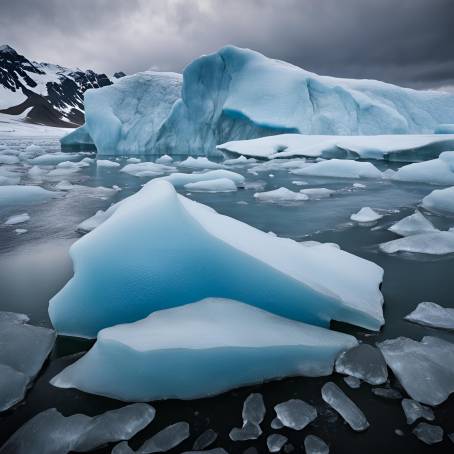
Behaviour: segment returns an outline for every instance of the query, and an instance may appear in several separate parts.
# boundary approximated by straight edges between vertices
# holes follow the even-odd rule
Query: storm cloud
[[[437,87],[454,85],[454,0],[91,0],[0,0],[0,44],[7,43],[31,59],[56,63],[70,67],[90,68],[100,72],[112,73],[120,70],[131,73],[151,68],[158,70],[182,71],[185,65],[199,55],[212,52],[227,44],[255,49],[271,57],[285,60],[317,73],[345,77],[378,79],[413,87]]]

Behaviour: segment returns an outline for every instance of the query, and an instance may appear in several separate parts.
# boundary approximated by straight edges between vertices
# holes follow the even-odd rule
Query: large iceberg
[[[52,379],[51,384],[64,388],[77,388],[86,392],[107,396],[126,401],[147,401],[170,398],[191,399],[217,394],[236,387],[288,376],[319,376],[331,374],[336,355],[358,343],[354,337],[322,328],[286,319],[248,305],[234,301],[210,298],[199,302],[179,307],[155,312],[143,320],[133,323],[114,326],[100,331],[95,345],[87,354]]]
[[[53,324],[60,333],[94,338],[100,329],[121,323],[136,321],[149,315],[152,311],[186,304],[211,296],[225,297],[245,302],[285,317],[327,327],[332,319],[376,330],[383,324],[382,297],[379,288],[383,274],[382,268],[369,261],[329,246],[304,247],[291,239],[277,238],[232,218],[218,214],[212,209],[178,194],[168,181],[152,180],[137,193],[117,204],[110,217],[94,230],[74,243],[70,250],[74,265],[74,276],[50,302],[49,313]]]
[[[284,62],[268,58],[256,51],[227,46],[212,54],[200,56],[184,69],[180,100],[180,75],[162,76],[157,73],[145,73],[123,78],[112,86],[86,92],[85,109],[89,134],[102,154],[108,150],[126,154],[142,151],[160,153],[202,155],[219,154],[215,147],[223,142],[287,133],[335,135],[430,134],[441,124],[450,123],[454,117],[454,95],[435,91],[419,91],[371,80],[357,80],[320,76]],[[124,113],[128,118],[127,123],[118,119]],[[152,110],[160,111],[157,116],[148,114]],[[129,125],[138,124],[132,133]],[[156,77],[163,77],[163,81],[155,82]]]
[[[447,188],[433,191],[423,199],[421,203],[422,207],[432,212],[449,216],[454,216],[454,186]],[[454,159],[453,161],[453,170],[454,168]]]

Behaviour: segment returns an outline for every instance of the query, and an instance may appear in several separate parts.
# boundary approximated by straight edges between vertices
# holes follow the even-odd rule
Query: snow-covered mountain
[[[0,49],[0,113],[8,114],[22,118],[28,122],[53,126],[74,127],[84,123],[84,108],[83,93],[88,89],[111,85],[116,78],[124,77],[124,73],[118,72],[109,78],[106,74],[98,74],[90,70],[70,69],[54,64],[34,62],[19,54],[8,45],[2,45]]]

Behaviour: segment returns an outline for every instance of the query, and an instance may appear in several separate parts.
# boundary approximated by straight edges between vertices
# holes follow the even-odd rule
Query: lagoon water
[[[366,188],[353,188],[355,180],[335,178],[303,177],[291,174],[285,169],[250,173],[248,165],[231,167],[233,171],[243,174],[251,188],[228,193],[190,193],[180,190],[182,194],[260,229],[300,241],[312,240],[337,243],[345,250],[383,266],[385,273],[382,289],[385,300],[384,312],[386,323],[379,334],[351,326],[334,324],[336,329],[347,332],[368,343],[399,336],[407,336],[418,340],[425,335],[434,335],[454,342],[454,333],[412,324],[402,319],[422,301],[433,301],[443,306],[454,307],[454,255],[439,257],[405,255],[388,255],[378,250],[378,244],[398,237],[385,229],[394,222],[412,213],[422,198],[435,188],[429,185],[394,182],[387,180],[361,180]],[[193,401],[169,401],[153,403],[157,410],[156,420],[130,442],[135,449],[146,439],[164,426],[182,420],[189,421],[191,428],[191,438],[170,452],[177,453],[190,449],[196,437],[206,429],[211,428],[220,434],[216,444],[231,453],[241,453],[250,446],[255,446],[259,452],[267,452],[265,436],[274,432],[269,425],[274,417],[273,405],[292,398],[301,398],[317,407],[321,416],[303,431],[281,430],[298,452],[304,452],[302,445],[307,434],[318,435],[330,444],[333,453],[380,453],[390,449],[396,452],[452,452],[453,446],[447,438],[435,448],[429,448],[413,436],[398,401],[387,400],[374,395],[369,385],[363,383],[359,389],[350,389],[338,374],[328,379],[295,378],[237,390],[212,398]],[[1,223],[10,215],[26,212],[32,217],[26,224],[13,226],[0,225],[0,310],[26,313],[35,325],[50,326],[47,310],[48,301],[72,276],[72,265],[68,252],[69,246],[81,236],[74,230],[81,221],[138,190],[147,180],[121,172],[117,169],[91,165],[71,175],[41,182],[41,186],[51,190],[62,179],[90,187],[118,185],[122,189],[107,198],[89,190],[73,190],[44,204],[17,208],[6,206],[0,207]],[[59,338],[50,359],[23,403],[0,416],[0,444],[32,416],[45,409],[55,407],[65,415],[77,413],[98,414],[106,410],[122,406],[122,402],[90,395],[78,391],[53,388],[47,381],[91,346],[91,342],[68,338]],[[365,413],[371,426],[365,433],[356,434],[322,402],[320,388],[328,380],[335,381]],[[231,428],[241,426],[241,405],[250,392],[262,392],[268,412],[262,427],[264,434],[257,441],[232,442],[228,436]],[[258,201],[252,196],[261,185],[267,191],[283,186],[294,191],[304,188],[325,187],[336,191],[332,197],[282,205]],[[448,433],[454,432],[454,401],[452,397],[435,409],[436,421]],[[350,215],[368,205],[385,216],[373,226],[358,226],[349,220]],[[454,225],[454,220],[432,215],[428,218],[437,226],[444,229]],[[21,184],[36,184],[36,180],[29,179],[24,168]],[[399,165],[374,162],[381,170]],[[29,230],[20,236],[13,229],[23,227]],[[395,429],[402,429],[404,436],[395,435]],[[391,383],[394,388],[400,386],[392,376]],[[293,181],[303,181],[306,185],[298,186]],[[55,150],[56,144],[50,144],[50,151]],[[96,452],[110,452],[111,447]]]

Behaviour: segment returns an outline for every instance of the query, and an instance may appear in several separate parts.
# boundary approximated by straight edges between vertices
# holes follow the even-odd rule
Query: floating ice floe
[[[150,162],[140,162],[138,163],[131,163],[124,166],[120,171],[126,173],[139,177],[154,177],[159,176],[165,173],[172,172],[176,168],[162,164]]]
[[[226,178],[231,180],[235,183],[237,187],[242,187],[245,183],[245,179],[242,175],[228,170],[219,169],[217,170],[213,170],[201,173],[174,173],[167,176],[161,177],[156,180],[162,180],[170,182],[173,186],[177,188],[185,186],[187,184],[194,183],[202,181],[207,181]]]
[[[136,403],[92,417],[81,414],[65,417],[54,408],[43,411],[32,418],[13,434],[10,438],[0,449],[0,454],[28,454],[32,453],[48,454],[91,451],[108,443],[123,440],[128,440],[144,428],[154,419],[155,411],[150,405],[143,403]]]
[[[157,433],[144,443],[137,451],[138,454],[149,454],[162,452],[166,452],[174,448],[180,444],[190,436],[190,428],[188,423],[184,421],[181,421],[166,427]]]
[[[213,295],[242,301],[285,317],[327,327],[331,318],[375,330],[383,324],[382,297],[379,288],[384,271],[373,263],[338,249],[324,246],[304,247],[293,240],[271,236],[237,220],[218,214],[212,209],[177,194],[172,185],[159,179],[148,183],[137,193],[111,208],[111,216],[95,229],[72,245],[70,252],[75,264],[75,275],[50,302],[49,313],[54,326],[62,333],[94,338],[100,329],[117,324],[138,320],[148,316],[152,311],[182,305]],[[102,276],[95,270],[103,270]]]
[[[262,395],[258,393],[253,393],[248,396],[243,405],[242,415],[243,423],[242,428],[233,428],[230,432],[229,437],[234,441],[244,441],[258,438],[263,433],[260,425],[265,417],[266,411]]]
[[[129,158],[125,161],[129,164],[133,164],[140,163],[141,161],[141,159],[133,157]]]
[[[120,163],[113,161],[105,159],[97,159],[96,162],[97,167],[102,167],[111,168],[120,167]]]
[[[22,213],[20,214],[11,216],[3,223],[6,225],[15,225],[26,222],[31,219],[28,213]]]
[[[440,426],[432,425],[424,422],[420,422],[412,431],[415,436],[420,440],[429,445],[435,444],[441,442],[444,434],[443,430]]]
[[[239,157],[225,160],[223,162],[224,165],[234,165],[232,166],[238,165],[242,165],[256,163],[257,161],[256,159],[252,158],[247,158],[246,156],[242,156],[240,155]]]
[[[421,204],[423,208],[435,213],[450,216],[454,216],[454,186],[439,190],[435,190],[425,197],[423,199]],[[454,169],[454,163],[453,166]]]
[[[283,427],[287,427],[298,431],[304,429],[309,424],[317,418],[317,412],[316,408],[299,399],[291,399],[291,400],[277,404],[274,408],[277,418]]]
[[[383,354],[388,365],[393,371],[401,384],[412,399],[427,405],[437,405],[445,401],[454,390],[454,344],[438,338],[426,336],[420,342],[404,337],[384,341],[378,345]]]
[[[454,308],[446,308],[432,302],[421,302],[414,311],[407,315],[405,319],[424,326],[428,326],[436,328],[441,328],[450,330],[454,330]]]
[[[9,170],[0,166],[0,186],[5,185],[18,185],[21,179],[21,175],[19,173],[12,171]]]
[[[145,401],[170,398],[190,399],[214,395],[239,386],[295,375],[319,376],[330,374],[336,357],[340,352],[355,345],[357,341],[351,336],[282,318],[251,306],[230,300],[208,299],[200,302],[152,313],[148,318],[134,323],[107,328],[99,332],[96,344],[86,355],[52,379],[51,383],[55,386],[65,388],[76,388],[88,392],[112,397],[126,401]],[[132,367],[136,372],[132,377],[129,373]],[[141,364],[140,369],[133,365]]]
[[[0,207],[9,206],[15,206],[13,207],[38,204],[46,202],[52,198],[59,197],[59,193],[46,190],[38,186],[18,185],[10,185],[6,186],[0,186]]]
[[[385,383],[388,377],[388,373],[385,360],[381,352],[375,347],[371,345],[363,343],[340,354],[336,361],[335,366],[336,372],[358,378],[372,385],[379,385]]]
[[[393,180],[415,182],[442,185],[454,185],[454,151],[445,151],[436,159],[411,164],[400,167],[392,177]]]
[[[300,193],[307,195],[310,199],[319,199],[329,197],[336,192],[336,191],[325,188],[306,188],[308,189],[304,189],[300,190]]]
[[[407,424],[412,425],[417,419],[421,418],[425,419],[429,421],[432,421],[436,418],[431,408],[425,406],[414,400],[410,399],[403,399],[401,403],[404,412],[407,420]]]
[[[199,157],[195,158],[190,156],[185,160],[179,163],[178,166],[188,168],[194,170],[217,169],[222,168],[224,165],[209,160],[205,157]]]
[[[332,159],[315,163],[302,168],[298,168],[290,171],[293,174],[307,176],[312,176],[331,177],[361,179],[359,178],[382,179],[382,173],[372,164],[368,162],[362,162],[349,160]]]
[[[404,237],[418,234],[427,233],[432,233],[438,231],[426,217],[417,210],[416,210],[414,214],[408,216],[402,219],[387,229],[396,234]]]
[[[322,386],[322,399],[340,414],[353,430],[358,431],[364,431],[370,426],[363,412],[358,408],[354,402],[350,400],[340,388],[334,382],[328,382]]]
[[[366,223],[366,224],[375,222],[382,218],[383,216],[378,213],[371,208],[369,207],[362,207],[358,212],[351,215],[350,218],[352,220],[359,223]]]
[[[195,192],[232,192],[237,190],[236,184],[231,180],[227,178],[222,178],[218,179],[205,181],[200,181],[192,183],[188,183],[183,187],[186,189]]]
[[[280,452],[283,447],[287,443],[288,439],[286,436],[279,434],[272,434],[268,436],[266,441],[268,449],[270,453]]]
[[[15,232],[19,235],[26,233],[29,230],[25,229],[17,228],[19,229],[15,229]]]
[[[304,441],[304,446],[306,454],[329,454],[329,446],[320,438],[314,435],[307,435]]]
[[[9,165],[16,164],[20,162],[17,156],[12,155],[8,155],[0,154],[0,165]]]
[[[280,188],[273,190],[265,192],[259,192],[254,194],[254,198],[255,198],[261,201],[277,203],[282,202],[297,202],[307,200],[309,199],[308,195],[297,192],[292,191],[284,187],[280,187]]]
[[[166,154],[165,154],[157,158],[155,162],[159,164],[169,164],[173,162],[173,158],[170,156]]]
[[[433,233],[426,233],[414,235],[390,241],[385,243],[381,243],[379,247],[383,252],[390,253],[404,252],[411,253],[416,253],[434,255],[443,255],[451,253],[454,253],[454,231],[437,231]]]
[[[46,175],[48,175],[47,174],[49,170],[44,169],[36,165],[33,165],[27,172],[28,176],[31,178],[36,179],[40,179]]]
[[[56,152],[54,153],[50,153],[42,154],[38,156],[28,160],[29,163],[35,165],[55,165],[67,161],[74,161],[80,159],[80,157],[78,154],[74,154],[61,152]]]

